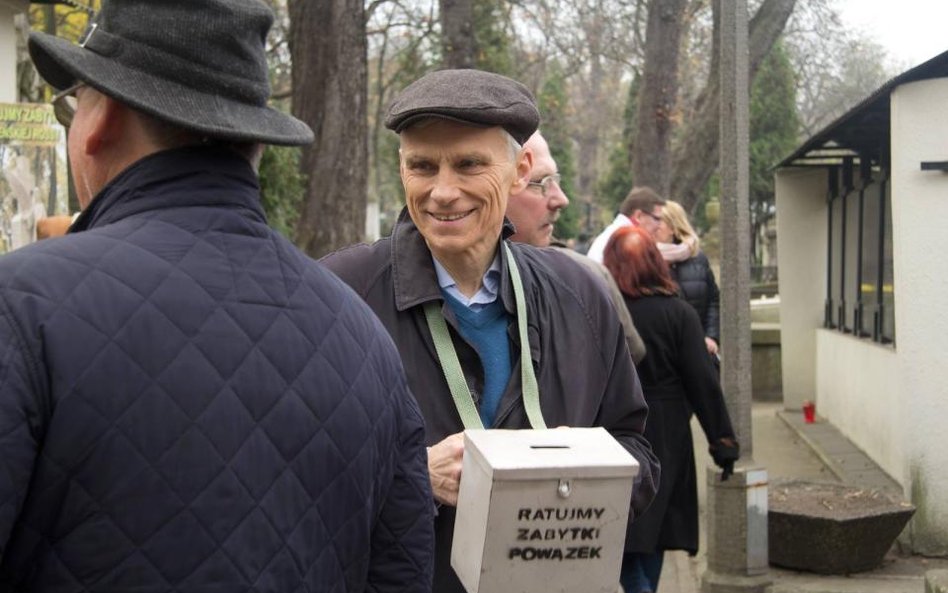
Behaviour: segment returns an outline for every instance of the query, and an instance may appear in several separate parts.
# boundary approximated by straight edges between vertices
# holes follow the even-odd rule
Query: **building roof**
[[[824,166],[840,164],[845,157],[867,158],[874,164],[879,164],[888,159],[890,128],[890,95],[895,88],[906,83],[933,78],[948,77],[948,50],[923,63],[894,77],[854,107],[807,140],[789,156],[778,164],[776,168],[795,166]]]

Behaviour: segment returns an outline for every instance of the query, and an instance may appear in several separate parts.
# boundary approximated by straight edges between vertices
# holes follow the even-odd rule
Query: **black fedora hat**
[[[77,44],[43,33],[31,33],[29,41],[30,54],[41,76],[57,89],[66,88],[80,81],[135,109],[178,126],[219,139],[289,145],[312,143],[313,133],[306,124],[267,105],[270,93],[265,47],[266,35],[273,21],[273,13],[260,0],[105,0],[100,13]]]

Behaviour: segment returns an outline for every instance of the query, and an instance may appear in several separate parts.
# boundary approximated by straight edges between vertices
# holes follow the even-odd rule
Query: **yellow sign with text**
[[[63,131],[56,121],[53,112],[52,106],[44,104],[34,104],[0,103],[0,142],[7,143],[19,143],[36,146],[38,145],[53,146],[62,140]]]

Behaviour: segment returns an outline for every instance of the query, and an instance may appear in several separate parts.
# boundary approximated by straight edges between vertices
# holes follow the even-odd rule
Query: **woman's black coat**
[[[701,325],[694,309],[680,298],[667,296],[651,296],[632,298],[626,295],[625,300],[646,345],[647,354],[637,367],[649,410],[645,433],[661,463],[662,469],[659,490],[651,505],[630,527],[626,540],[626,552],[653,552],[659,550],[680,549],[695,554],[698,547],[698,512],[695,465],[690,420],[692,413],[696,414],[710,443],[734,435],[716,372],[705,347]]]
[[[707,258],[703,252],[698,252],[698,254],[686,260],[670,264],[673,279],[679,284],[681,296],[697,311],[705,336],[710,337],[720,345],[719,289]]]

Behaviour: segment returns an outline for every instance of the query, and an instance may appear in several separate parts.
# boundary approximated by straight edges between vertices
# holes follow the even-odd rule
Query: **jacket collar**
[[[134,163],[110,181],[95,197],[70,228],[69,232],[77,232],[108,224],[145,211],[176,207],[211,206],[230,206],[244,209],[252,216],[265,222],[265,216],[259,198],[259,186],[257,178],[249,163],[241,156],[225,148],[199,147],[173,149],[152,154]]]
[[[407,207],[401,211],[392,233],[392,261],[396,309],[400,311],[434,300],[442,300],[443,298],[430,251],[422,235],[411,219]],[[515,303],[506,258],[500,256],[500,297],[507,311],[512,314],[515,310]],[[513,225],[505,218],[498,246],[515,231]]]

